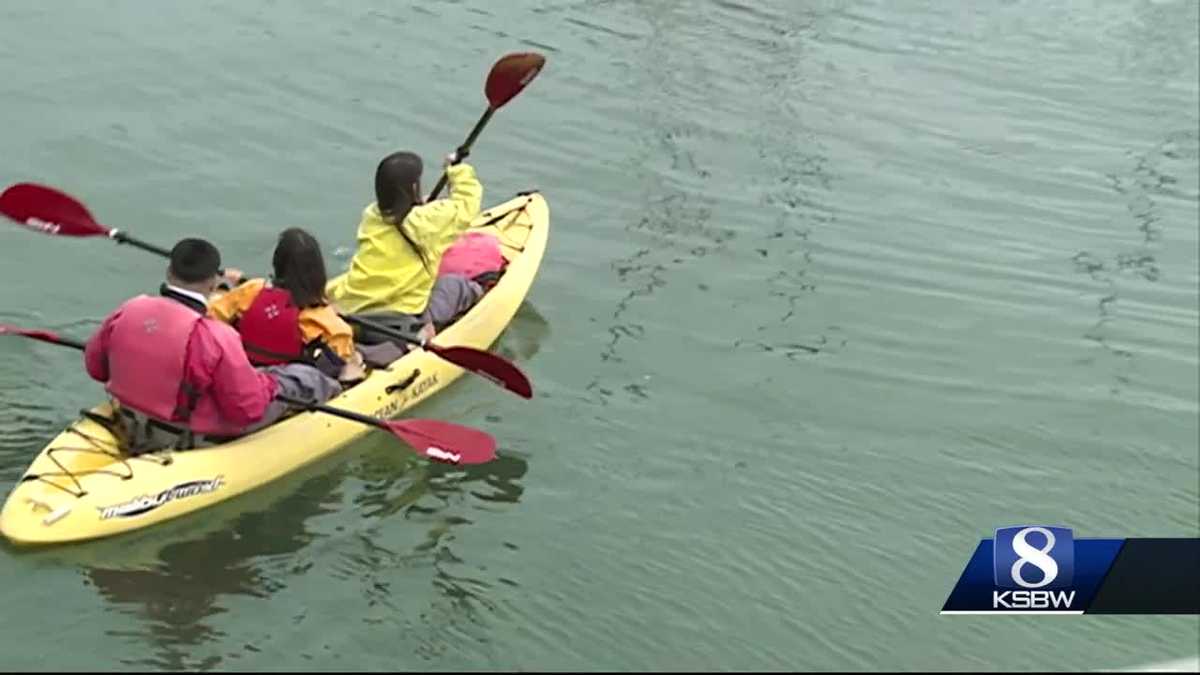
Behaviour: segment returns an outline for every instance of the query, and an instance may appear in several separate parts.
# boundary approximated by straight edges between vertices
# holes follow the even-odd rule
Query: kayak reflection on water
[[[217,667],[226,657],[200,655],[211,652],[200,646],[222,644],[230,635],[224,624],[247,625],[243,617],[216,618],[231,610],[221,596],[266,598],[292,585],[304,592],[313,579],[301,581],[300,576],[331,574],[330,566],[350,569],[349,582],[363,585],[363,595],[379,595],[376,575],[401,568],[405,577],[420,569],[440,596],[463,593],[442,568],[445,535],[471,522],[454,514],[467,505],[517,504],[524,491],[521,480],[529,469],[525,459],[507,452],[489,464],[455,468],[401,459],[386,444],[353,463],[309,470],[321,472],[289,490],[268,488],[253,501],[271,500],[271,505],[249,513],[242,508],[231,524],[226,518],[200,527],[213,530],[198,536],[193,529],[182,539],[158,547],[147,565],[121,554],[138,555],[121,540],[94,542],[87,558],[117,560],[117,566],[85,564],[85,582],[122,612],[136,617],[145,628],[132,634],[155,650],[127,662],[146,668],[179,670]],[[233,643],[239,651],[255,637],[283,632],[304,619],[304,610],[291,608],[293,616],[278,617]],[[407,551],[388,551],[376,539],[408,539]],[[347,476],[366,486],[363,492],[348,497],[341,490]],[[415,540],[402,531],[416,521],[430,525],[423,536]],[[321,528],[316,520],[326,514],[344,524]],[[323,539],[328,542],[314,552],[308,544]],[[470,592],[479,593],[481,583],[473,583]],[[178,523],[186,529],[196,517]],[[358,508],[345,509],[346,500]],[[161,530],[154,534],[161,543]]]
[[[531,301],[526,301],[520,305],[510,324],[494,348],[497,353],[513,361],[530,361],[539,351],[542,345],[550,336],[550,324]]]

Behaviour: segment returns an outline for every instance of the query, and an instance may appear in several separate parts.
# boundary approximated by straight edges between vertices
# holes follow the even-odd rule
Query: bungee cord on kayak
[[[39,480],[68,493],[75,497],[82,497],[87,494],[79,480],[84,476],[98,474],[113,475],[125,481],[134,478],[134,470],[129,460],[149,461],[161,466],[169,466],[173,460],[169,456],[159,457],[157,452],[149,452],[130,454],[123,451],[115,441],[107,440],[85,433],[73,424],[65,431],[83,438],[94,446],[90,448],[66,447],[54,447],[46,450],[46,456],[60,469],[56,472],[28,473],[21,477],[21,481]],[[110,458],[124,466],[128,472],[121,474],[105,468],[73,470],[58,460],[55,455],[70,452],[100,454]],[[75,485],[76,491],[48,479],[59,476],[69,478]],[[86,418],[95,420],[96,414],[84,410]]]

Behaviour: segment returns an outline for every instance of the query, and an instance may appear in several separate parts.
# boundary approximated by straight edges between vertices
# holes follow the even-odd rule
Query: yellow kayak
[[[134,456],[123,455],[114,436],[103,426],[83,415],[44,447],[11,491],[0,512],[0,533],[16,544],[29,545],[60,543],[106,537],[154,525],[204,508],[262,486],[329,455],[373,430],[367,425],[319,412],[302,412],[255,433],[218,446],[186,451],[165,450]],[[508,267],[496,285],[461,319],[438,334],[434,341],[441,346],[468,346],[486,350],[499,337],[523,302],[540,267],[548,237],[550,209],[540,193],[523,194],[481,213],[471,227],[498,235]],[[447,386],[465,372],[461,368],[418,348],[385,368],[372,370],[364,381],[329,401],[327,405],[391,420]],[[95,407],[92,412],[107,417],[112,414],[108,402]]]

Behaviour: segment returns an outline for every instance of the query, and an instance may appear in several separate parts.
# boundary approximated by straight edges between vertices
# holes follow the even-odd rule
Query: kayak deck
[[[373,430],[365,424],[318,412],[301,412],[257,432],[217,446],[184,451],[163,450],[134,456],[123,454],[109,429],[83,414],[43,448],[10,493],[0,513],[0,534],[21,545],[61,543],[104,537],[152,526],[219,503],[275,480],[324,457]],[[467,346],[487,350],[505,329],[526,296],[540,266],[548,237],[549,209],[543,197],[535,192],[522,195],[479,213],[471,229],[496,234],[508,264],[501,278],[468,313],[434,337],[440,346]],[[392,420],[462,376],[463,369],[418,348],[383,369],[372,369],[365,380],[328,401],[327,405]],[[109,417],[112,410],[106,401],[90,412]]]

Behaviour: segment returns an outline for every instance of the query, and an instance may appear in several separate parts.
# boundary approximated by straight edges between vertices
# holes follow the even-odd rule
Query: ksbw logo
[[[1196,575],[1200,553],[1200,538],[1078,538],[1066,527],[1028,525],[995,529],[995,537],[980,539],[942,607],[941,614],[1041,614],[1064,615],[1101,614],[1200,614],[1200,588]]]
[[[997,529],[994,544],[993,574],[996,589],[992,594],[992,609],[1050,609],[1071,610],[1077,592],[1073,589],[1075,546],[1072,530],[1068,528],[1044,526],[1023,526]]]

